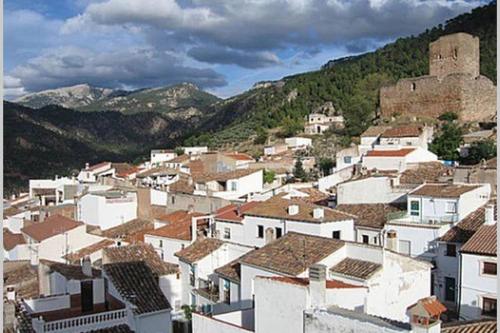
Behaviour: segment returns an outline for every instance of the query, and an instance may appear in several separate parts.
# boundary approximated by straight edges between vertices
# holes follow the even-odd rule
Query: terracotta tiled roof
[[[357,219],[355,223],[356,226],[372,228],[378,229],[382,229],[387,221],[387,214],[392,212],[403,211],[404,208],[396,205],[390,204],[341,204],[336,207],[337,210],[341,211],[357,216]]]
[[[419,301],[430,316],[435,317],[439,317],[442,313],[446,311],[448,309],[435,297],[437,296],[432,296],[419,300]]]
[[[308,197],[304,197],[300,198],[300,199],[313,204],[321,205],[325,206],[329,204],[328,203],[329,195],[322,192],[317,189],[313,188],[302,188],[304,189],[299,189],[299,191],[308,194]]]
[[[241,268],[240,261],[239,263],[240,258],[236,258],[238,259],[232,261],[227,264],[216,269],[214,272],[224,278],[228,279],[237,283],[240,283],[241,273]]]
[[[231,204],[227,206],[221,208],[216,212],[215,219],[223,221],[227,221],[241,223],[243,220],[244,214],[245,212],[259,204],[259,203],[255,201],[251,201],[243,204],[239,206],[235,204]]]
[[[107,164],[111,165],[111,162],[102,162],[91,166],[86,170],[91,171],[93,171],[100,168],[109,165]]]
[[[5,228],[3,230],[3,245],[5,250],[9,251],[13,249],[18,245],[26,244],[26,241],[23,235],[19,233],[19,234],[12,233],[9,229]]]
[[[169,168],[162,166],[159,167],[150,169],[137,175],[137,178],[145,178],[151,176],[174,175],[176,175],[180,173],[181,172],[177,170],[172,168]]]
[[[463,243],[467,242],[478,229],[484,224],[485,218],[485,209],[488,204],[486,204],[468,215],[444,234],[439,240],[446,242]],[[496,204],[495,206],[495,212],[496,210]]]
[[[125,246],[113,247],[108,247],[103,250],[103,264],[139,261],[144,261],[151,269],[153,273],[159,276],[177,273],[178,269],[177,265],[162,261],[152,245],[140,243]]]
[[[244,215],[258,216],[292,220],[316,223],[321,223],[339,221],[350,220],[356,218],[351,215],[338,210],[312,204],[300,199],[286,199],[282,198],[282,195],[278,195],[260,203],[247,211]],[[324,218],[316,219],[313,216],[313,210],[317,208],[323,209],[324,214]],[[292,215],[288,214],[288,209],[290,205],[296,205],[300,208],[298,214]]]
[[[255,266],[268,270],[295,276],[303,272],[311,266],[343,247],[345,243],[339,240],[290,232],[282,237],[270,243],[259,249],[254,250],[249,253],[239,261],[243,264]]]
[[[239,169],[231,171],[226,172],[210,173],[206,173],[196,176],[196,182],[200,182],[219,181],[224,181],[241,178],[260,171],[260,169]]]
[[[222,246],[224,242],[220,240],[212,238],[204,238],[202,239],[198,239],[193,243],[187,247],[175,253],[176,256],[181,260],[189,263],[193,263],[198,261],[207,256]]]
[[[365,280],[371,277],[377,271],[382,268],[381,264],[355,259],[349,258],[345,258],[340,262],[329,270],[334,273],[357,278]]]
[[[52,261],[43,259],[40,259],[39,263],[46,265],[52,272],[57,272],[69,280],[83,280],[90,279],[101,276],[101,271],[92,267],[92,277],[85,275],[82,270],[82,266],[78,265],[66,264]]]
[[[115,241],[109,239],[105,239],[86,247],[82,248],[79,250],[68,254],[63,257],[68,260],[71,263],[75,263],[73,264],[79,263],[81,259],[96,252],[101,251],[101,250],[110,246],[114,245]]]
[[[147,234],[155,236],[181,240],[191,241],[192,237],[191,229],[192,225],[191,217],[197,217],[205,215],[201,213],[190,213],[186,211],[176,211],[176,212],[162,216],[157,220],[168,222],[168,224],[164,226],[154,230],[147,232]],[[197,224],[198,228],[203,227],[208,227],[208,220],[198,219]]]
[[[380,135],[387,130],[390,129],[390,126],[371,126],[361,134],[361,137],[375,137]]]
[[[428,196],[442,198],[458,198],[463,194],[481,187],[480,185],[450,184],[428,184],[424,185],[409,193],[410,195],[419,196]]]
[[[397,137],[395,138],[406,137],[418,137],[420,136],[422,132],[422,128],[421,126],[413,125],[404,125],[406,126],[401,126],[390,128],[386,130],[382,133],[381,137],[388,138]]]
[[[181,155],[180,155],[171,160],[167,161],[167,163],[182,163],[188,161],[189,161],[190,157],[189,155],[185,154]]]
[[[493,225],[484,225],[480,227],[477,231],[462,247],[460,251],[464,253],[483,255],[490,256],[497,256],[497,228],[496,224]]]
[[[309,279],[300,277],[286,277],[282,276],[266,277],[258,277],[261,278],[293,284],[305,286],[309,286]],[[359,288],[363,288],[363,286],[355,285],[347,283],[337,280],[326,280],[326,289],[338,289]]]
[[[142,261],[124,262],[107,264],[103,265],[103,269],[107,276],[111,281],[120,295],[129,302],[135,305],[134,313],[141,314],[171,309],[170,305],[163,293],[151,269]]]
[[[83,225],[83,223],[68,218],[61,215],[56,214],[48,217],[42,222],[33,224],[25,227],[20,230],[33,239],[39,242],[54,236],[60,234],[78,227]]]
[[[152,221],[140,219],[135,219],[130,221],[112,228],[102,231],[102,236],[105,237],[114,239],[121,238],[125,238],[128,236],[133,235],[139,232],[145,232],[154,229],[154,224]]]
[[[497,324],[496,320],[477,320],[475,321],[462,321],[447,323],[442,324],[441,333],[497,333]]]
[[[226,153],[225,156],[227,156],[236,160],[245,161],[254,161],[254,160],[250,155],[242,153]]]
[[[366,155],[368,157],[402,157],[406,156],[411,153],[416,149],[414,148],[402,148],[404,149],[392,150],[372,150],[367,152]]]
[[[12,207],[6,208],[3,211],[3,218],[6,219],[7,217],[16,215],[23,212],[24,211],[15,206],[10,206]]]
[[[426,182],[439,182],[441,177],[452,176],[454,169],[439,162],[426,162],[422,163],[419,163],[417,167],[405,170],[402,174],[400,180],[400,184],[422,184]]]
[[[38,297],[39,293],[38,273],[35,267],[31,266],[30,261],[27,260],[23,261],[7,261],[3,263],[4,286],[14,286],[18,297],[25,298],[29,298]]]

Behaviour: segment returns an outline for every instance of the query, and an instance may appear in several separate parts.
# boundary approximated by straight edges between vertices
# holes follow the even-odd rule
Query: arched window
[[[457,59],[458,57],[458,49],[456,48],[454,48],[454,58]]]
[[[412,82],[411,85],[411,91],[415,91],[416,87],[416,83]]]

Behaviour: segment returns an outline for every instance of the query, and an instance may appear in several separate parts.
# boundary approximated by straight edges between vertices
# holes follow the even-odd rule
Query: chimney
[[[324,209],[322,208],[314,208],[313,213],[313,218],[316,219],[323,219],[324,217]]]
[[[241,216],[241,206],[242,205],[238,204],[236,206],[236,214],[238,217]]]
[[[315,264],[309,267],[309,290],[311,303],[312,308],[323,307],[326,305],[326,266],[319,264]]]
[[[398,243],[397,234],[395,230],[388,230],[386,234],[386,245],[387,249],[388,249],[395,252],[399,252],[398,249]]]
[[[297,215],[299,212],[299,206],[294,204],[293,205],[289,205],[288,210],[288,214],[291,215]]]
[[[409,308],[407,313],[410,318],[411,328],[411,332],[416,333],[441,333],[441,322],[440,318],[441,314],[447,310],[445,306],[437,300],[436,296],[431,296],[419,300],[416,304]]]
[[[495,223],[495,206],[492,204],[488,204],[485,208],[485,217],[484,224],[487,225],[494,225]]]
[[[88,170],[90,166],[89,163],[85,163],[85,170]]]
[[[85,256],[82,261],[82,270],[83,274],[89,277],[93,277],[92,272],[91,261],[89,256]]]
[[[197,219],[194,217],[192,217],[191,220],[191,234],[192,242],[196,241],[197,237]]]

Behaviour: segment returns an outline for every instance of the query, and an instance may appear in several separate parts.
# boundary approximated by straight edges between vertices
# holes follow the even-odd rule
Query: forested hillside
[[[247,139],[250,135],[279,126],[285,127],[288,132],[300,127],[303,117],[320,105],[328,101],[332,101],[337,111],[344,115],[347,127],[344,135],[349,136],[358,135],[369,126],[376,115],[378,104],[378,90],[381,85],[394,82],[401,78],[428,74],[428,44],[443,35],[458,32],[467,32],[480,38],[481,60],[481,73],[496,82],[496,1],[488,5],[474,9],[471,13],[463,14],[443,24],[428,30],[419,35],[402,38],[373,52],[357,56],[331,61],[320,70],[284,78],[284,84],[276,84],[272,87],[255,89],[215,105],[215,118],[207,121],[204,125],[205,132],[193,135],[187,139],[187,143],[215,146]]]

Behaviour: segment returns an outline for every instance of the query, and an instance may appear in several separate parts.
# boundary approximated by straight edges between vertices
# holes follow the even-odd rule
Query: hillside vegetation
[[[464,14],[450,20],[444,24],[425,31],[419,35],[402,38],[371,53],[331,61],[318,71],[287,77],[270,87],[252,90],[215,105],[214,117],[202,126],[204,133],[197,133],[187,138],[186,143],[197,144],[207,144],[214,147],[244,140],[262,128],[266,130],[277,127],[296,128],[312,110],[328,101],[332,101],[335,108],[346,118],[345,136],[357,136],[370,125],[375,117],[378,106],[378,92],[381,85],[395,82],[401,78],[424,75],[428,73],[428,44],[444,35],[457,32],[467,32],[480,38],[481,66],[481,73],[496,82],[496,1],[488,5],[474,9],[471,13]]]

